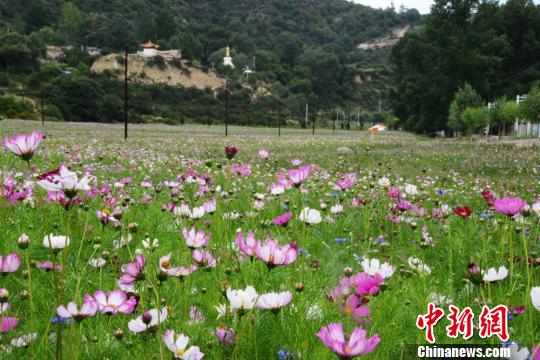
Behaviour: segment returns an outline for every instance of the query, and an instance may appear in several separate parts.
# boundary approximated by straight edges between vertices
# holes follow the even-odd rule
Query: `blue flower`
[[[293,353],[288,350],[284,349],[280,349],[282,350],[278,350],[277,354],[279,360],[286,360],[293,359]]]
[[[303,201],[305,202],[309,202],[309,198],[304,198]]]
[[[307,250],[303,248],[299,248],[298,251],[301,255],[307,255],[309,254],[308,250]]]
[[[283,205],[282,208],[284,210],[289,210],[289,206],[285,205]]]
[[[339,197],[339,193],[332,193],[331,196],[335,198]]]
[[[480,218],[485,219],[483,220],[487,220],[493,217],[493,214],[487,213],[482,213],[481,215],[480,213]]]
[[[445,192],[444,190],[439,188],[439,189],[436,190],[436,192],[437,194],[442,196],[442,194],[443,196]]]
[[[349,241],[349,239],[347,238],[335,238],[335,242],[338,243],[343,243]]]
[[[55,324],[60,323],[68,325],[70,324],[72,319],[70,318],[64,318],[57,315],[55,315],[52,320],[52,323]]]

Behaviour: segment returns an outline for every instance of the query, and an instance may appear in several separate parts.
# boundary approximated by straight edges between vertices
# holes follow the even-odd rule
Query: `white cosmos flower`
[[[378,185],[382,187],[389,187],[391,184],[390,180],[386,177],[383,177],[378,180]]]
[[[12,339],[11,341],[11,345],[18,348],[27,347],[29,346],[29,344],[37,339],[37,333],[28,333],[30,334],[25,334],[17,338]]]
[[[311,225],[318,224],[322,221],[321,213],[317,210],[313,209],[308,208],[310,207],[305,207],[301,212],[299,216],[299,220],[309,224]]]
[[[508,347],[510,348],[510,358],[508,359],[515,360],[528,360],[529,358],[529,354],[530,354],[529,350],[525,347],[520,350],[519,346],[516,342],[512,342]]]
[[[531,205],[531,211],[535,213],[539,216],[540,216],[540,201],[538,202],[536,202]]]
[[[191,212],[190,217],[190,218],[194,219],[198,219],[203,217],[205,214],[205,210],[204,206],[199,206],[201,207],[194,207]]]
[[[504,266],[500,266],[502,267],[499,267],[498,271],[494,268],[490,268],[486,271],[482,270],[481,272],[483,276],[483,281],[488,282],[495,282],[500,281],[506,278],[508,274],[508,269]]]
[[[199,360],[203,359],[204,355],[200,350],[199,346],[193,346],[186,348],[189,342],[189,338],[183,334],[178,334],[175,340],[175,331],[170,329],[165,331],[163,338],[163,342],[167,347],[173,354],[175,358],[185,360]]]
[[[257,300],[256,305],[257,308],[269,310],[276,311],[285,306],[289,304],[292,300],[292,293],[288,291],[277,293],[274,292],[260,295]]]
[[[417,186],[413,184],[406,184],[404,190],[406,194],[411,195],[415,195],[419,193]]]
[[[238,290],[233,290],[229,287],[226,292],[227,297],[230,302],[230,307],[232,311],[238,309],[242,310],[247,309],[252,309],[257,299],[258,295],[254,287],[252,286],[247,286],[245,290],[240,289]]]
[[[214,306],[216,310],[218,313],[217,319],[219,319],[227,315],[227,305],[225,304],[220,304],[216,306]]]
[[[133,320],[129,321],[128,326],[129,330],[135,333],[143,332],[154,328],[164,321],[166,320],[168,313],[166,307],[163,307],[160,313],[157,309],[153,309],[145,312],[140,316]]]
[[[59,174],[52,175],[43,180],[38,181],[38,185],[47,191],[57,192],[62,191],[69,197],[73,197],[78,191],[86,191],[90,190],[90,183],[95,177],[88,175],[83,176],[79,181],[77,174],[71,171],[64,165],[62,165],[59,170]]]
[[[427,275],[431,274],[431,270],[429,266],[425,265],[421,260],[417,258],[409,257],[408,259],[408,263],[410,267],[421,275]]]
[[[153,250],[153,249],[157,248],[159,243],[158,239],[156,239],[150,240],[150,238],[146,238],[146,239],[142,241],[142,244],[145,249]]]
[[[61,235],[56,236],[58,235],[49,234],[44,237],[43,242],[44,247],[52,249],[62,249],[69,245],[70,241],[68,237]]]
[[[361,266],[362,266],[365,273],[372,276],[379,275],[385,279],[389,278],[395,273],[395,268],[388,263],[387,262],[381,263],[379,259],[369,259],[364,257],[361,262]]]
[[[106,265],[106,260],[102,258],[94,258],[89,260],[88,264],[93,267],[100,268]]]
[[[533,287],[530,294],[531,296],[531,301],[534,307],[539,311],[540,311],[540,287]]]

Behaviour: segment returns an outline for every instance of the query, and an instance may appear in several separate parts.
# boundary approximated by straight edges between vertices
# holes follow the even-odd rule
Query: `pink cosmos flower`
[[[297,158],[296,158],[292,160],[291,161],[291,165],[294,166],[299,166],[302,162],[303,161]]]
[[[20,134],[10,137],[5,137],[3,140],[3,145],[10,151],[15,155],[19,157],[24,161],[28,161],[32,158],[35,151],[37,147],[44,138],[44,134],[41,132],[33,132],[30,134]]]
[[[17,271],[20,265],[20,259],[19,257],[16,253],[12,253],[5,256],[0,256],[0,273],[4,274],[8,273],[12,273]]]
[[[270,267],[293,264],[296,260],[298,255],[298,247],[296,241],[294,241],[290,244],[288,244],[281,246],[275,241],[269,238],[267,238],[263,244],[257,242],[254,249],[255,255],[261,260],[265,262]]]
[[[99,312],[110,315],[114,315],[118,313],[128,314],[134,311],[137,304],[137,299],[131,295],[128,299],[128,295],[124,292],[119,290],[115,290],[109,293],[106,293],[100,290],[94,292],[94,296],[93,299],[90,295],[86,294],[84,300],[86,302],[96,302]]]
[[[210,235],[206,236],[204,230],[196,230],[193,226],[188,233],[187,227],[183,229],[183,236],[188,247],[193,249],[203,247],[207,245],[210,239]]]
[[[63,266],[61,265],[54,265],[51,261],[47,261],[45,262],[36,262],[36,267],[43,270],[48,271],[56,270],[57,271],[61,271],[63,270]]]
[[[211,214],[215,212],[217,208],[216,203],[217,203],[215,198],[204,202],[203,205],[204,211],[205,209],[205,213]]]
[[[141,254],[137,254],[136,257],[135,262],[131,262],[125,265],[122,269],[122,275],[118,281],[118,285],[121,290],[129,292],[135,292],[134,285],[136,281],[140,279],[144,276],[143,272],[145,268],[145,257]]]
[[[229,328],[224,324],[220,324],[216,329],[216,336],[220,344],[226,346],[230,345],[230,344],[235,342],[236,338],[236,334],[234,330],[235,329]]]
[[[67,308],[63,305],[57,306],[57,312],[58,316],[68,319],[68,318],[72,318],[78,321],[81,321],[87,317],[94,316],[97,311],[98,307],[97,303],[94,301],[88,301],[83,303],[79,311],[76,303],[72,301],[67,304]]]
[[[356,182],[357,178],[355,173],[346,173],[341,176],[341,177],[337,182],[335,186],[336,190],[345,190],[351,188]]]
[[[242,233],[238,233],[236,240],[236,243],[240,250],[244,255],[252,257],[256,255],[255,254],[254,250],[256,246],[259,242],[256,238],[255,240],[255,235],[252,231],[247,234],[246,240],[244,242],[244,237]]]
[[[288,177],[295,187],[299,187],[309,176],[311,171],[311,169],[309,165],[304,165],[306,166],[301,166],[297,169],[292,169],[288,170]]]
[[[532,347],[531,352],[532,360],[540,360],[540,344],[534,344]]]
[[[0,331],[2,333],[6,333],[11,330],[15,328],[18,324],[19,323],[19,319],[15,317],[3,317],[1,322]]]
[[[264,149],[260,149],[258,152],[258,154],[259,158],[264,159],[268,159],[270,155],[269,151],[268,151]]]
[[[188,267],[180,266],[172,267],[170,259],[171,259],[171,253],[159,258],[160,277],[165,278],[168,276],[182,277],[187,276],[197,269],[197,265],[192,264]]]
[[[197,324],[202,322],[206,319],[205,318],[203,314],[197,307],[192,305],[189,310],[189,318],[191,318],[187,321],[188,325],[189,325]]]
[[[287,226],[292,216],[292,212],[288,212],[282,215],[276,217],[271,221],[277,226]]]
[[[342,359],[351,359],[357,356],[371,353],[376,347],[380,341],[380,339],[377,334],[370,338],[366,338],[366,331],[358,326],[354,328],[351,335],[347,337],[347,342],[345,339],[345,335],[343,332],[343,325],[340,323],[331,323],[319,331],[317,335],[323,343],[326,346],[332,350],[336,355]]]
[[[340,304],[341,308],[341,312],[346,315],[353,318],[365,317],[370,315],[371,311],[369,307],[365,305],[367,300],[353,294],[349,296]]]
[[[247,177],[251,175],[251,166],[247,165],[248,166],[243,166],[236,164],[232,164],[230,167],[230,171],[235,174],[240,176]]]
[[[400,198],[401,194],[401,193],[400,189],[396,187],[392,187],[391,189],[390,187],[388,194],[390,198],[397,200]]]
[[[496,199],[493,206],[496,211],[505,215],[509,216],[513,216],[520,212],[528,204],[520,198],[503,198],[501,199]]]
[[[207,268],[211,268],[216,267],[217,263],[216,259],[211,254],[210,250],[199,249],[195,249],[192,253],[192,257],[194,261],[198,263],[198,264],[206,267]]]

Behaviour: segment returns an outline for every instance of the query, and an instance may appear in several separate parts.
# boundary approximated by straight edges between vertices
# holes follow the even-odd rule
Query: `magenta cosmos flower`
[[[32,157],[37,147],[43,139],[44,137],[43,133],[39,132],[33,132],[30,134],[19,134],[12,137],[7,137],[3,139],[3,145],[10,151],[15,155],[28,162]]]
[[[296,241],[294,241],[290,244],[280,245],[275,241],[269,238],[267,238],[264,244],[257,242],[254,249],[256,257],[265,262],[270,267],[293,264],[296,260],[298,255],[298,247]]]
[[[288,212],[282,215],[276,217],[271,221],[277,226],[287,226],[292,216],[292,212]]]
[[[297,169],[292,169],[288,170],[288,177],[295,187],[299,187],[309,176],[311,171],[311,169],[309,165],[304,165],[306,166],[301,166]]]
[[[4,274],[16,272],[18,269],[20,265],[20,260],[19,256],[15,253],[12,253],[5,256],[0,256],[0,273]]]
[[[122,275],[118,281],[118,285],[121,290],[129,292],[134,292],[135,290],[134,285],[136,281],[142,279],[144,275],[143,272],[145,268],[145,257],[141,254],[136,254],[136,262],[131,262],[125,265],[122,269]]]
[[[254,250],[256,246],[259,242],[255,237],[255,235],[252,231],[247,234],[245,241],[242,233],[237,233],[236,243],[240,250],[244,255],[252,257],[256,255],[255,254]]]
[[[354,328],[351,335],[346,337],[343,331],[343,327],[341,323],[332,323],[327,326],[322,328],[317,334],[323,344],[332,350],[336,355],[342,359],[351,359],[357,356],[371,353],[376,347],[380,341],[380,339],[377,334],[370,338],[366,338],[366,331],[358,326]]]
[[[238,148],[237,148],[233,146],[228,146],[226,147],[225,148],[225,152],[226,156],[229,160],[233,158],[236,154],[238,152]]]
[[[15,317],[3,317],[2,319],[0,328],[0,332],[5,333],[13,329],[18,325],[19,321],[19,319]]]
[[[173,267],[171,264],[171,252],[159,259],[160,279],[166,279],[168,276],[183,277],[190,275],[193,271],[197,270],[197,265],[192,264],[187,267],[181,266]]]
[[[72,318],[77,321],[81,321],[87,317],[94,316],[97,311],[98,307],[97,303],[94,301],[87,301],[83,303],[79,311],[77,305],[74,301],[68,303],[66,307],[63,305],[58,306],[57,311],[58,316],[68,319],[68,318]]]
[[[118,290],[115,290],[109,293],[105,293],[102,289],[94,292],[94,296],[93,299],[90,295],[86,294],[84,300],[86,302],[94,302],[97,304],[97,308],[99,312],[110,315],[114,315],[118,313],[128,314],[134,311],[135,307],[137,304],[137,299],[131,295],[128,299],[128,295],[122,291]]]
[[[183,229],[183,236],[188,247],[193,249],[203,247],[207,245],[210,239],[210,235],[206,236],[205,231],[203,230],[196,230],[193,226],[188,233],[187,227]]]
[[[520,212],[527,204],[525,201],[519,198],[503,198],[501,199],[496,199],[493,206],[496,211],[505,215],[509,216],[513,216]]]
[[[217,263],[216,259],[213,257],[210,250],[199,249],[195,249],[192,253],[192,257],[194,261],[198,263],[198,264],[206,267],[207,268],[211,268],[216,267]]]
[[[354,279],[354,283],[356,286],[356,291],[358,295],[363,296],[373,296],[377,295],[380,291],[380,285],[384,284],[384,280],[378,273],[373,277],[363,272],[362,272],[355,275]]]

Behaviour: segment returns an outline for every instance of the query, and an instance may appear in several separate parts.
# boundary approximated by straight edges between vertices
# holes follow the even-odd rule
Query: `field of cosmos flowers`
[[[323,131],[313,136],[306,130],[285,130],[279,138],[275,130],[232,128],[229,138],[221,137],[221,129],[201,127],[133,126],[126,142],[120,125],[69,124],[5,121],[0,123],[2,133],[0,213],[0,359],[327,359],[338,358],[407,359],[415,357],[417,344],[427,344],[426,331],[417,327],[419,316],[427,313],[429,303],[446,311],[452,305],[462,310],[468,306],[475,315],[469,339],[448,337],[445,317],[434,328],[435,344],[490,344],[510,347],[516,359],[540,359],[540,152],[539,148],[449,140],[429,140],[398,132],[378,133],[373,142],[367,132]],[[491,308],[506,305],[508,337],[482,336],[478,320],[484,307]]]

